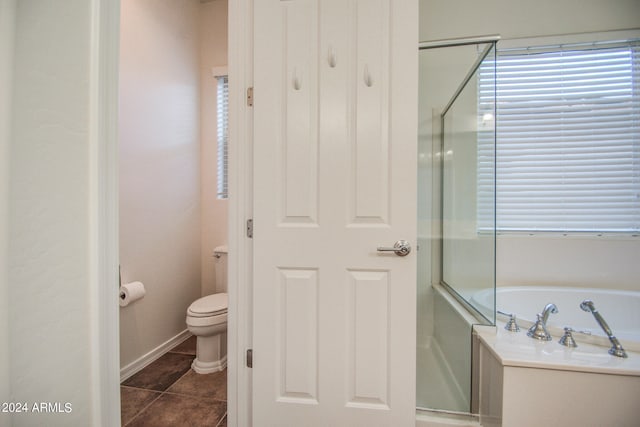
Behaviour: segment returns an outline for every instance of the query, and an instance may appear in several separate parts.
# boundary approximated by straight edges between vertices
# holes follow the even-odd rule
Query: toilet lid
[[[226,312],[228,307],[228,300],[227,293],[217,293],[200,298],[192,303],[189,307],[188,312],[191,315],[199,317],[203,317]]]

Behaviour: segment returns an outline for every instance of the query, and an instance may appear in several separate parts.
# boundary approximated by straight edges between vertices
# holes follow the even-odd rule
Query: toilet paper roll
[[[146,293],[144,285],[138,281],[125,284],[120,287],[119,298],[119,303],[122,308],[137,300],[141,299]]]

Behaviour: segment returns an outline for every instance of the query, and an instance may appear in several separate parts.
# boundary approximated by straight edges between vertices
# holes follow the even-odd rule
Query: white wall
[[[199,104],[199,55],[198,24],[199,2],[195,0],[175,0],[159,2],[155,0],[128,0],[121,3],[120,127],[120,259],[123,282],[138,280],[145,284],[147,293],[144,298],[120,310],[121,367],[127,365],[186,329],[185,318],[187,307],[201,295],[200,176]]]
[[[227,67],[228,13],[228,0],[218,0],[207,3],[200,4],[200,94],[201,118],[201,163],[202,239],[201,259],[202,269],[202,296],[222,291],[215,283],[215,265],[213,255],[214,248],[228,243],[227,229],[228,217],[228,201],[216,199],[217,155],[217,125],[216,118],[217,110],[216,89],[216,80],[212,73],[212,68]]]
[[[544,0],[536,2],[516,2],[509,0],[488,0],[484,2],[436,0],[421,0],[421,40],[433,40],[475,36],[489,34],[500,34],[503,39],[523,38],[628,29],[639,26],[640,2],[633,0],[567,0],[560,2],[552,0]],[[511,236],[498,238],[497,257],[497,281],[499,285],[550,284],[561,284],[575,286],[610,287],[620,289],[640,289],[637,279],[640,275],[640,239],[583,238],[575,239],[520,236]],[[440,66],[440,75],[434,79],[441,87],[452,86],[452,76],[461,69],[457,67],[448,69]],[[428,132],[421,130],[421,137],[429,139]],[[428,151],[431,145],[423,140],[422,145]],[[433,79],[433,75],[421,77]],[[432,101],[436,106],[439,101]]]
[[[89,270],[91,251],[89,247],[91,191],[89,181],[90,104],[91,2],[80,0],[53,2],[22,0],[16,2],[13,89],[10,152],[9,207],[9,248],[8,263],[10,343],[9,347],[11,396],[12,401],[39,402],[69,402],[73,406],[70,414],[31,413],[13,417],[13,426],[51,426],[90,425],[92,420],[93,374],[90,361],[94,359],[91,344],[91,314],[87,305],[91,299]]]
[[[527,37],[602,31],[634,28],[639,25],[640,3],[636,0],[541,0],[535,1],[489,0],[480,1],[468,0],[420,0],[420,41],[433,40],[492,34],[499,34],[506,39]]]
[[[8,300],[9,294],[7,269],[8,241],[9,163],[10,134],[12,81],[15,7],[15,0],[0,0],[0,89],[0,131],[0,402],[10,402],[9,363],[9,333]],[[9,425],[11,415],[0,413],[0,427],[4,427]]]

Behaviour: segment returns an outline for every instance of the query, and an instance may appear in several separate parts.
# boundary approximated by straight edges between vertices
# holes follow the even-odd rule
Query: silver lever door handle
[[[408,255],[411,251],[411,247],[408,241],[400,240],[395,243],[393,247],[377,247],[377,252],[393,252],[399,256],[404,256]]]

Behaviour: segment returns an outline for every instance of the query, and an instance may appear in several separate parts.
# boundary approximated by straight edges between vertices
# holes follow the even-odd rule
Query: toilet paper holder
[[[122,280],[121,267],[119,264],[118,275],[119,275],[118,282],[118,295],[119,305],[122,307],[126,307],[131,303],[143,298],[146,292],[143,282],[136,281],[129,283],[123,285]]]
[[[141,299],[146,295],[146,291],[145,287],[143,283],[139,281],[135,281],[123,285],[120,289],[119,294],[119,304],[122,308]]]

